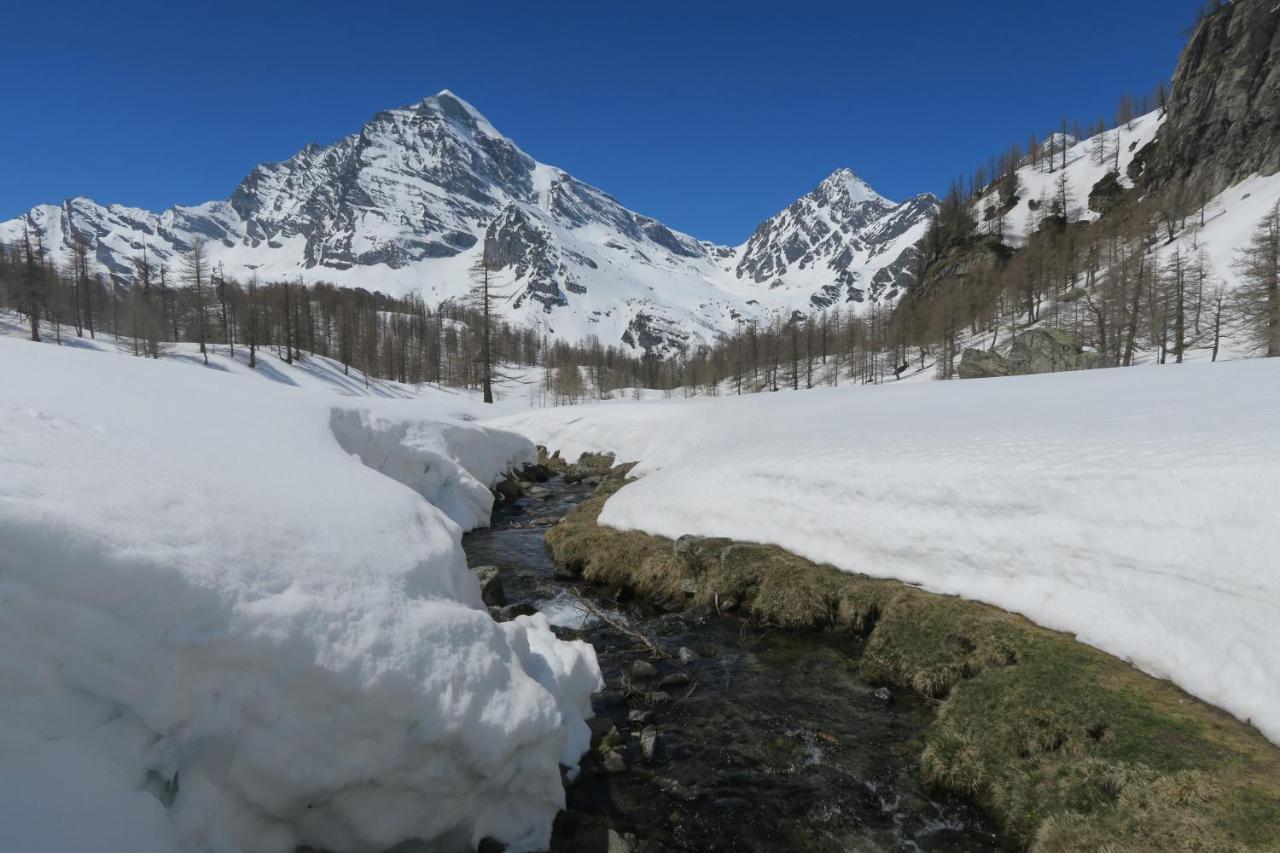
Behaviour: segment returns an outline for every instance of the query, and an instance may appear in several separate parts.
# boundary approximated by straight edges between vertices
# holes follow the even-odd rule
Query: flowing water
[[[590,487],[555,479],[495,514],[491,528],[470,533],[463,541],[471,566],[496,565],[501,569],[508,606],[532,606],[547,613],[563,637],[583,638],[595,646],[608,686],[595,698],[594,747],[567,788],[567,808],[557,821],[551,849],[561,851],[988,851],[1002,850],[990,821],[975,808],[950,795],[930,789],[920,779],[918,757],[931,711],[923,700],[898,691],[879,691],[858,678],[856,641],[761,629],[734,617],[702,612],[665,613],[616,591],[557,576],[544,544],[545,529],[591,493]],[[658,660],[642,643],[611,625],[610,620],[651,638],[666,654]],[[637,677],[632,668],[637,659],[654,664],[657,676]],[[606,619],[584,612],[583,600]]]

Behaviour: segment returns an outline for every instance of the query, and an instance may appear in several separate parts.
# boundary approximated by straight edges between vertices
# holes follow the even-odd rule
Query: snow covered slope
[[[1066,214],[1069,221],[1096,220],[1100,214],[1089,207],[1089,197],[1096,184],[1109,173],[1117,174],[1120,185],[1127,188],[1134,185],[1127,172],[1136,154],[1155,138],[1165,117],[1157,110],[1095,137],[1082,140],[1067,137],[1066,166],[1062,168],[1061,133],[1045,142],[1036,166],[1028,162],[1018,170],[1018,202],[1003,216],[1003,233],[1005,242],[1013,246],[1021,245],[1027,234],[1035,230],[1059,193],[1060,182],[1065,174],[1068,200]],[[1000,208],[999,197],[994,192],[974,201],[975,218],[990,229],[996,228],[994,214],[988,214],[988,208]],[[1048,153],[1056,150],[1051,162]],[[1099,161],[1097,153],[1105,155]]]
[[[842,169],[809,195],[762,226],[746,245],[733,249],[699,241],[625,208],[607,194],[528,156],[465,101],[446,91],[417,103],[377,114],[360,131],[328,146],[309,145],[285,162],[259,165],[226,200],[170,209],[160,214],[78,198],[35,208],[21,218],[0,224],[0,241],[19,242],[25,232],[39,236],[52,258],[66,262],[75,238],[88,240],[95,269],[127,283],[144,248],[177,279],[181,256],[196,241],[206,242],[211,262],[237,278],[324,280],[397,294],[420,290],[431,304],[463,294],[469,286],[467,269],[482,251],[501,270],[500,281],[515,294],[508,313],[516,321],[570,341],[596,334],[603,342],[661,355],[733,328],[739,319],[770,318],[846,298],[854,308],[868,300],[896,298],[898,277],[936,201],[928,195],[894,206]]]
[[[936,383],[793,392],[781,406],[776,395],[597,405],[530,412],[490,422],[573,456],[583,451],[616,451],[622,460],[640,460],[640,480],[609,498],[600,519],[610,525],[674,537],[692,533],[774,543],[810,559],[1000,605],[1117,655],[1257,725],[1274,742],[1280,738],[1280,575],[1275,571],[1280,538],[1273,497],[1280,485],[1280,359]]]
[[[584,719],[600,674],[589,646],[557,641],[541,615],[498,625],[489,617],[460,547],[461,530],[486,523],[492,498],[486,486],[510,466],[533,459],[533,446],[524,438],[455,420],[431,400],[360,400],[306,392],[168,361],[154,362],[0,338],[0,568],[0,818],[6,849],[28,853],[90,849],[126,852],[187,850],[291,853],[298,845],[337,850],[381,850],[415,837],[453,848],[491,835],[518,850],[542,849],[563,796],[559,764],[573,765],[589,741]]]

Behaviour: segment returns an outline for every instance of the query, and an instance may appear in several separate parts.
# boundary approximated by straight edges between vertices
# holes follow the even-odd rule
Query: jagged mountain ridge
[[[726,247],[695,239],[624,207],[607,194],[529,156],[465,101],[445,90],[416,104],[377,113],[364,127],[328,146],[310,144],[285,161],[257,166],[226,200],[153,212],[79,198],[39,207],[0,225],[0,240],[19,241],[24,231],[38,233],[47,252],[65,262],[75,239],[88,239],[97,270],[128,285],[142,251],[177,279],[182,255],[198,240],[206,245],[210,261],[237,278],[325,281],[394,293],[421,291],[430,304],[462,295],[469,286],[467,269],[482,251],[510,290],[509,319],[557,337],[578,341],[594,334],[603,341],[662,357],[729,330],[744,320],[764,321],[843,303],[856,310],[870,303],[892,303],[937,201],[923,195],[899,205],[880,196],[848,170],[838,171],[760,227],[741,247]]]

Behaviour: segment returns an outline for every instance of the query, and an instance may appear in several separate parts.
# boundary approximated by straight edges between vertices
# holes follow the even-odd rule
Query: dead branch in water
[[[659,645],[649,637],[609,616],[585,599],[578,599],[578,605],[587,613],[603,622],[622,634],[633,639],[644,646],[653,657],[660,659],[665,658],[665,654]]]

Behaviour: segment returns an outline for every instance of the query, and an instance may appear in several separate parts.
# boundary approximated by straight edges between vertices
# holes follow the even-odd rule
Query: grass
[[[602,527],[596,521],[606,499],[625,484],[630,465],[602,471],[613,457],[592,457],[577,464],[603,479],[596,493],[546,535],[555,561],[592,582],[625,587],[670,607],[697,605],[736,611],[755,622],[793,630],[849,632],[867,638],[860,666],[867,681],[898,685],[940,701],[920,762],[927,781],[976,800],[996,818],[1010,844],[1041,853],[1082,851],[1280,851],[1280,751],[1249,726],[1118,659],[994,607],[811,563],[775,547],[713,539],[668,539]]]

